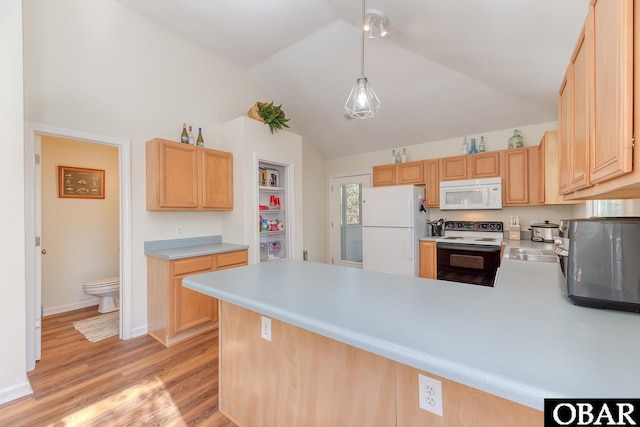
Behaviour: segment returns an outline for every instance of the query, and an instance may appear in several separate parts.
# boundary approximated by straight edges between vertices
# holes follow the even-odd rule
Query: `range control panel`
[[[471,231],[494,232],[503,232],[503,222],[483,221],[446,221],[444,225],[444,230],[455,231]]]

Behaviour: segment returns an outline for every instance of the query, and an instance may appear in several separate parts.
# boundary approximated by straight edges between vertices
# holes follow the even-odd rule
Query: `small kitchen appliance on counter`
[[[501,260],[501,246],[503,238],[503,222],[496,222],[450,221],[444,223],[445,236],[436,239],[437,255],[437,279],[487,286],[493,286]]]
[[[559,259],[558,279],[561,291],[570,301],[577,305],[601,308],[609,308],[640,312],[640,217],[607,217],[599,218],[592,218],[560,220],[557,252]]]
[[[546,242],[553,243],[555,239],[559,234],[559,224],[550,223],[547,219],[542,223],[532,224],[530,229],[531,233],[531,240],[538,242]]]

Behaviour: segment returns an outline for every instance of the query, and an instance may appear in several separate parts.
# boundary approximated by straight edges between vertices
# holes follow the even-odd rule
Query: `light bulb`
[[[370,31],[370,30],[372,27],[372,19],[373,19],[371,15],[369,15],[366,20],[363,26],[363,30],[366,31]]]
[[[369,102],[367,96],[366,89],[363,84],[358,88],[357,95],[357,104],[359,108],[363,108],[367,106]]]
[[[379,26],[380,34],[381,37],[385,37],[388,33],[388,32],[383,22],[380,22]]]

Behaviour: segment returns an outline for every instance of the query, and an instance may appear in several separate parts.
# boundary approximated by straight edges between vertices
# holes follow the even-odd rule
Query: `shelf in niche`
[[[284,191],[284,188],[282,187],[273,187],[263,186],[259,186],[259,190],[262,191],[269,192],[273,192]]]
[[[259,210],[260,213],[275,213],[284,212],[280,209],[268,209],[264,210]]]
[[[260,231],[260,235],[269,235],[282,234],[286,231],[282,230],[277,230],[279,231]]]

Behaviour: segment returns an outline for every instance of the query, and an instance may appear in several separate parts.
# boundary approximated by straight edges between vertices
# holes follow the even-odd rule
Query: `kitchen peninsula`
[[[544,398],[581,397],[637,397],[637,356],[640,352],[640,315],[574,306],[561,295],[556,285],[556,265],[504,259],[494,288],[387,274],[289,259],[186,277],[183,286],[220,299],[220,409],[241,425],[412,425],[425,422],[453,425],[484,421],[488,425],[542,425]],[[443,418],[419,408],[418,373],[442,381]],[[263,316],[271,318],[271,342],[261,338]]]

